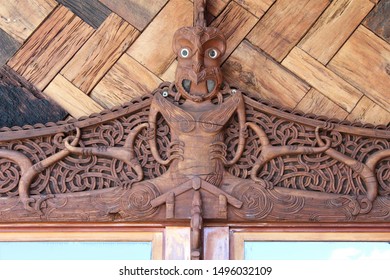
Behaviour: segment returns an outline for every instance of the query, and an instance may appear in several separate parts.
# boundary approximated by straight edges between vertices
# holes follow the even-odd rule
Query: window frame
[[[152,247],[151,260],[162,260],[164,257],[164,229],[155,227],[143,226],[134,227],[127,225],[99,224],[46,224],[39,223],[35,224],[0,224],[0,242],[151,242]]]
[[[311,241],[354,242],[390,242],[390,229],[389,224],[382,224],[384,225],[364,226],[349,226],[343,227],[343,224],[338,224],[334,226],[322,227],[299,227],[295,228],[290,226],[284,227],[274,227],[242,228],[235,228],[230,230],[230,259],[235,260],[244,260],[245,258],[244,243],[250,241],[288,241],[292,242],[296,241],[307,242]]]

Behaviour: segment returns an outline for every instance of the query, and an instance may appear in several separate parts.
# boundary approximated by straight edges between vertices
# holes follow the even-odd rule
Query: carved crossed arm
[[[130,188],[133,183],[141,181],[143,178],[143,172],[142,167],[137,158],[134,149],[134,144],[136,137],[140,132],[143,129],[148,127],[148,124],[144,123],[139,125],[132,130],[129,134],[127,138],[123,147],[112,147],[108,146],[92,147],[84,148],[80,147],[76,147],[72,145],[67,141],[65,141],[65,146],[67,150],[74,154],[89,156],[93,155],[105,157],[110,158],[114,158],[120,160],[124,162],[133,168],[137,176],[136,178],[127,182],[123,182],[122,185],[123,188]]]
[[[257,177],[258,171],[268,162],[273,159],[277,157],[288,155],[316,154],[327,151],[330,147],[331,143],[328,139],[325,144],[322,140],[320,147],[310,147],[294,145],[272,146],[264,130],[256,124],[251,122],[247,122],[246,125],[252,129],[258,135],[261,146],[262,147],[260,155],[256,161],[252,169],[251,174],[251,179],[256,182],[262,185],[266,188],[273,188],[273,185]]]

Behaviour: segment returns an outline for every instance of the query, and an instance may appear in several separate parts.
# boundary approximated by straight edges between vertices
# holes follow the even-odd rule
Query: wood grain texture
[[[174,60],[173,62],[161,76],[160,74],[160,78],[164,81],[170,81],[170,82],[175,80],[175,76],[177,67],[177,60]]]
[[[370,11],[374,5],[373,3],[368,0],[357,0],[353,1],[347,0],[337,0],[332,2],[330,6],[325,11],[306,35],[299,44],[300,48],[319,61],[324,64],[328,63],[329,61],[350,36],[359,25],[364,18]]]
[[[108,108],[115,106],[120,105],[133,99],[152,92],[162,81],[135,60],[128,55],[124,54],[95,88],[90,95],[92,99],[93,99],[102,106]]]
[[[101,79],[117,60],[127,49],[140,33],[137,30],[121,18],[114,13],[112,13],[93,35],[88,40],[64,68],[60,73],[75,85],[84,92],[89,93],[93,88]]]
[[[315,89],[311,89],[298,104],[295,109],[299,110],[306,113],[311,113],[313,114],[326,116],[330,118],[334,118],[342,120],[348,116],[348,112],[347,112],[320,92]]]
[[[56,6],[57,4],[55,0],[14,0],[12,1],[2,1],[0,5],[0,27],[18,42],[23,43]]]
[[[0,68],[0,127],[8,126],[6,127],[29,125],[33,125],[39,123],[55,122],[61,120],[66,116],[66,112],[52,101],[44,98],[44,95],[30,83],[6,66]]]
[[[390,45],[363,26],[360,26],[346,43],[331,61],[328,66],[333,71],[360,90],[371,99],[382,106],[386,110],[390,112]]]
[[[152,1],[134,0],[129,0],[125,1],[121,0],[98,0],[101,2],[107,6],[107,7],[127,21],[132,25],[138,29],[142,31],[152,20],[165,4],[166,4],[168,0],[156,0]]]
[[[365,96],[363,97],[354,109],[349,115],[347,119],[354,122],[357,121],[364,123],[371,123],[375,125],[382,124],[390,124],[390,113],[374,102]]]
[[[238,45],[244,38],[257,22],[257,18],[250,13],[239,5],[232,1],[220,15],[213,21],[211,25],[220,29],[225,36],[227,40],[227,47],[226,52],[222,59],[223,62]]]
[[[291,0],[278,0],[261,19],[247,37],[252,44],[260,48],[270,55],[278,61],[281,61],[295,45],[305,34],[318,17],[329,4],[329,0],[308,0],[294,1],[294,4],[291,4]]]
[[[291,107],[295,107],[298,103],[308,91],[310,87],[304,82],[300,80],[293,75],[253,46],[247,41],[243,41],[227,60],[222,67],[225,79],[232,85],[250,92],[254,95]]]
[[[149,26],[144,31],[130,48],[127,52],[130,55],[155,74],[159,75],[163,74],[176,57],[172,50],[172,41],[173,35],[178,28],[192,25],[192,3],[186,0],[171,0],[161,11]]]
[[[283,61],[281,64],[296,74],[315,88],[321,92],[334,102],[350,113],[362,96],[362,93],[351,85],[310,56],[302,50],[297,47],[296,46]]]
[[[14,54],[19,48],[21,44],[0,28],[0,67],[4,65]]]
[[[79,118],[83,116],[88,116],[93,113],[97,113],[103,110],[103,107],[102,107],[80,90],[76,87],[60,74],[58,74],[52,82],[48,86],[44,91],[45,95],[53,100],[70,114],[73,118]]]
[[[204,227],[204,250],[203,254],[204,254],[203,260],[229,260],[229,227]]]
[[[98,0],[90,0],[86,1],[74,0],[55,0],[59,3],[63,5],[69,9],[75,14],[95,29],[99,27],[105,20],[111,12],[109,9]]]
[[[43,23],[8,63],[8,65],[32,83],[42,91],[63,67],[73,56],[90,36],[94,32],[92,28],[77,17],[65,7],[61,6],[52,13],[50,17]]]
[[[390,1],[386,0],[381,0],[375,7],[366,18],[363,23],[363,24],[377,35],[384,39],[389,43],[390,43]]]
[[[190,227],[176,227],[168,226],[165,230],[165,260],[190,260],[191,256],[190,233]]]
[[[215,0],[211,1],[206,1],[206,14],[208,14],[215,17],[218,16],[229,3],[232,0]],[[191,1],[193,3],[194,1],[192,0],[188,0]]]
[[[275,1],[276,0],[235,0],[235,2],[236,2],[259,18],[263,16],[263,15]]]

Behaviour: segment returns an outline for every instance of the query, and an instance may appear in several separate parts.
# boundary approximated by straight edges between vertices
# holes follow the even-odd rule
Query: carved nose
[[[197,52],[194,56],[192,62],[192,68],[195,73],[199,73],[203,68],[203,59],[202,55]]]

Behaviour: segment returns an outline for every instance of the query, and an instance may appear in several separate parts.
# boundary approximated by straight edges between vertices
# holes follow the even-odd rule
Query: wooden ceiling
[[[4,124],[9,125],[21,125],[17,118],[32,122],[49,121],[45,118],[33,118],[34,115],[44,115],[54,122],[66,115],[77,118],[121,104],[133,98],[150,92],[164,80],[173,81],[176,64],[176,57],[171,48],[173,34],[179,27],[192,25],[192,2],[188,0],[88,0],[16,0],[0,2],[0,65],[2,69],[0,73],[1,113],[17,113]],[[207,17],[210,25],[219,27],[228,39],[228,46],[222,67],[226,80],[232,85],[281,105],[305,112],[345,120],[389,125],[390,121],[390,0],[376,0],[209,0]],[[18,81],[18,98],[9,97],[9,86],[1,73],[5,73]],[[64,110],[64,114],[59,114],[54,102]],[[32,96],[29,87],[39,89]]]

